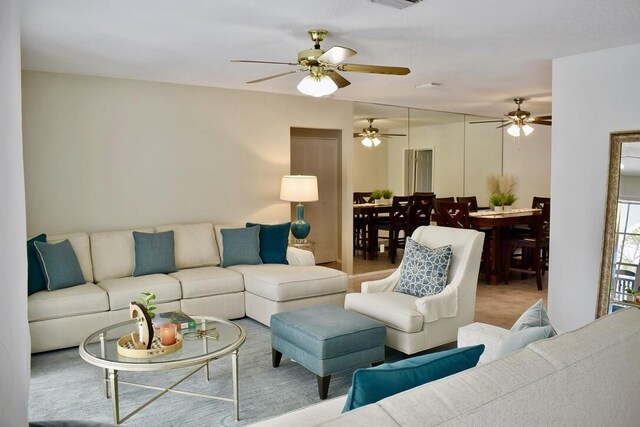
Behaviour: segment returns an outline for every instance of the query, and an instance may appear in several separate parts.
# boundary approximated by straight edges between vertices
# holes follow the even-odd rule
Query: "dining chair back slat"
[[[467,203],[445,202],[436,203],[437,219],[437,225],[441,226],[457,228],[471,228],[471,225],[469,213],[469,207]]]
[[[457,197],[456,200],[459,203],[467,203],[469,207],[469,212],[477,212],[478,210],[478,205],[476,196],[466,196],[464,197]]]

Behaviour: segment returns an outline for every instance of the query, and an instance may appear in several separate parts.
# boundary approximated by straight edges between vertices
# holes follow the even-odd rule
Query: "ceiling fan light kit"
[[[529,135],[535,130],[529,123],[533,124],[546,125],[551,126],[552,122],[552,115],[531,117],[531,113],[528,111],[521,110],[521,105],[525,99],[519,97],[514,99],[518,109],[505,114],[506,119],[491,120],[473,121],[468,124],[488,123],[504,123],[496,128],[508,126],[507,131],[508,134],[514,137],[520,137],[523,132],[525,136]]]
[[[382,141],[377,136],[388,138],[395,136],[407,136],[404,134],[386,134],[380,133],[378,128],[373,127],[373,121],[376,119],[370,118],[367,119],[369,126],[365,128],[363,128],[361,133],[354,133],[354,138],[364,137],[361,141],[362,145],[366,147],[376,147],[380,145]]]
[[[313,48],[298,52],[297,63],[251,60],[234,60],[230,62],[261,63],[296,66],[300,69],[249,81],[248,84],[257,83],[298,72],[309,72],[296,88],[303,94],[316,97],[326,96],[333,93],[338,89],[352,84],[336,71],[397,75],[405,75],[410,73],[409,69],[405,67],[382,66],[361,64],[345,64],[341,62],[358,53],[352,49],[340,46],[335,46],[326,51],[322,50],[320,45],[329,31],[322,29],[312,29],[307,32],[314,43]]]

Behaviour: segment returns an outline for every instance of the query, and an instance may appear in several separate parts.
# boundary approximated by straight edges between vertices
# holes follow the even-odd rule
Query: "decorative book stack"
[[[181,311],[177,310],[179,311],[174,311],[161,313],[157,313],[155,317],[152,320],[154,328],[158,329],[162,324],[171,323],[178,325],[179,329],[183,330],[186,329],[191,329],[196,327],[196,321],[192,318]]]

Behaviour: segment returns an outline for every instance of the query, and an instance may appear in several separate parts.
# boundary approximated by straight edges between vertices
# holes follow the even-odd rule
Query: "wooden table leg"
[[[501,257],[502,245],[501,239],[502,239],[501,227],[494,227],[492,233],[491,252],[490,256],[491,260],[490,267],[489,283],[492,285],[497,285],[499,281],[500,269],[500,261]]]

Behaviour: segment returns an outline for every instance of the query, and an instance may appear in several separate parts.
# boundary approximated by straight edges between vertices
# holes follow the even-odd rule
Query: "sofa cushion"
[[[364,293],[351,296],[347,294],[345,300],[345,308],[376,319],[395,329],[408,333],[414,333],[422,330],[424,322],[424,318],[422,314],[416,310],[415,297],[405,294],[397,292],[381,292],[379,293]]]
[[[260,226],[253,226],[255,227],[239,228],[221,229],[222,238],[224,245],[222,261],[222,266],[227,267],[235,265],[250,265],[263,264],[259,254],[260,249],[259,238]]]
[[[135,244],[132,231],[118,231],[94,233],[90,235],[91,249],[91,254],[93,265],[95,281],[100,282],[106,279],[112,279],[130,276],[133,274],[135,258]],[[153,233],[154,229],[137,229],[134,231]]]
[[[170,230],[165,232],[151,233],[144,233],[133,231],[133,235],[135,243],[135,263],[133,276],[138,276],[161,273],[171,273],[177,271],[175,263],[174,246],[174,232]]]
[[[83,273],[85,282],[94,282],[93,268],[92,263],[89,236],[87,233],[67,233],[69,234],[51,235],[47,236],[47,243],[58,243],[64,240],[69,240],[73,248]]]
[[[221,260],[216,243],[212,225],[207,223],[179,225],[181,224],[165,225],[156,227],[156,232],[162,232],[172,230],[174,231],[175,256],[176,267],[179,269],[219,265]]]
[[[501,358],[508,354],[526,347],[528,344],[544,339],[549,338],[553,332],[552,326],[548,325],[547,326],[537,327],[529,327],[516,331],[511,331],[503,336],[499,343],[495,354],[495,358]]]
[[[443,290],[447,283],[448,271],[452,253],[451,244],[433,249],[420,244],[408,237],[405,251],[400,269],[401,271],[399,282],[394,290],[420,298],[425,296],[432,295],[439,293]]]
[[[34,243],[35,241],[42,242],[46,242],[46,234],[43,233],[27,241],[27,251],[28,273],[28,295],[41,291],[46,289],[46,280],[39,263],[36,249]]]
[[[517,320],[512,327],[510,331],[518,331],[530,327],[539,327],[550,326],[551,324],[545,309],[543,300],[540,299],[524,312]],[[548,336],[555,336],[556,334],[555,330],[552,327],[552,333]]]
[[[179,300],[181,297],[181,291],[180,284],[177,279],[163,274],[154,274],[136,277],[128,277],[104,280],[96,284],[101,288],[106,291],[109,297],[110,310],[115,310],[128,308],[130,302],[138,300],[142,292],[153,292],[156,296],[155,304]]]
[[[257,224],[248,222],[245,226],[250,227],[258,225],[260,226],[259,240],[260,244],[260,257],[265,264],[273,263],[282,264],[288,264],[287,255],[288,240],[291,226],[291,222],[273,225],[267,224]]]
[[[38,292],[28,297],[28,319],[30,322],[81,315],[85,314],[108,311],[109,309],[109,300],[106,292],[95,284],[91,283],[86,283],[76,286],[57,290],[54,292]]]
[[[484,350],[484,344],[470,347],[458,348],[414,357],[393,363],[386,363],[376,367],[356,370],[353,375],[352,383],[343,412],[373,403],[385,398],[426,383],[440,379],[476,366],[480,356]]]
[[[85,283],[82,271],[76,255],[68,239],[61,242],[54,244],[39,242],[34,242],[39,262],[45,277],[46,286],[49,291],[66,288]]]
[[[244,276],[245,290],[254,294],[273,301],[286,301],[317,296],[346,292],[348,280],[346,274],[338,270],[317,266],[292,266],[277,264],[264,264],[260,265],[240,265],[229,268],[240,273]]]
[[[244,291],[244,284],[242,275],[232,270],[219,267],[199,267],[201,268],[184,269],[169,275],[180,281],[182,292],[182,298],[193,298]]]

